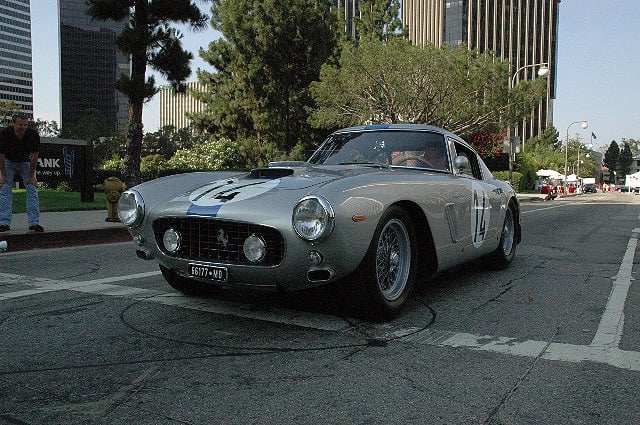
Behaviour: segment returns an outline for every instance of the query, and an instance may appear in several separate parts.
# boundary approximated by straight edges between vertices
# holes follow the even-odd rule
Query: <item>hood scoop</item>
[[[256,168],[251,170],[249,178],[260,179],[275,179],[283,177],[290,176],[294,174],[294,170],[290,168]]]

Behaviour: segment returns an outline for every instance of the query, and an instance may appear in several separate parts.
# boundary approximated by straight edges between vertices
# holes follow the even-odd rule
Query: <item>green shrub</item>
[[[537,167],[531,155],[525,154],[519,154],[517,162],[517,170],[521,175],[521,179],[519,180],[518,187],[520,192],[534,189],[537,178],[536,171],[537,173]]]
[[[513,187],[516,192],[520,192],[520,185],[522,178],[522,174],[517,171],[512,172],[512,177]],[[491,174],[497,179],[502,180],[508,182],[509,180],[509,171],[495,171]]]
[[[156,178],[159,176],[161,170],[164,168],[167,161],[162,155],[158,154],[153,154],[141,158],[141,163],[140,167],[141,173],[143,180],[148,180]]]
[[[104,160],[100,169],[119,173],[123,170],[124,166],[124,160],[118,156],[115,152],[110,160]]]
[[[68,181],[63,181],[59,183],[56,189],[57,191],[64,192],[71,192],[73,191]]]

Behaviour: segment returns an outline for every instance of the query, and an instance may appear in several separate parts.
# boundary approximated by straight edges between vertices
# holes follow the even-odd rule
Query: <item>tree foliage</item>
[[[19,111],[20,107],[15,101],[11,100],[0,100],[0,125],[10,122],[10,118],[13,113]]]
[[[338,64],[324,64],[319,81],[312,83],[311,90],[318,107],[312,114],[311,123],[320,128],[342,127],[373,122],[392,123],[426,123],[442,127],[464,136],[485,132],[491,133],[506,125],[519,121],[530,112],[532,106],[541,100],[546,90],[546,84],[542,80],[524,81],[509,92],[508,84],[510,71],[509,64],[498,59],[494,52],[488,51],[483,53],[463,47],[451,50],[446,47],[438,48],[432,45],[416,46],[401,38],[393,38],[386,42],[369,39],[358,43],[345,43]]]
[[[80,116],[75,126],[65,128],[61,130],[61,137],[80,140],[93,141],[97,140],[101,137],[107,137],[111,136],[113,132],[109,123],[103,113],[96,109],[91,108],[84,111]]]
[[[388,41],[393,37],[403,36],[402,27],[402,22],[399,16],[400,8],[400,4],[399,0],[360,0],[358,6],[360,14],[352,19],[356,29],[358,37],[362,39],[371,39],[381,41]]]
[[[181,35],[171,24],[176,23],[185,24],[194,29],[204,29],[207,23],[207,16],[202,14],[195,1],[187,0],[85,0],[88,7],[88,15],[99,20],[111,20],[124,23],[124,29],[117,39],[119,49],[131,58],[131,75],[121,75],[116,84],[116,88],[128,97],[128,123],[126,139],[127,148],[124,173],[125,183],[129,186],[139,183],[141,176],[140,172],[141,150],[143,134],[142,118],[143,104],[154,96],[158,89],[152,76],[146,77],[147,65],[161,74],[178,90],[184,90],[184,82],[191,72],[190,65],[193,55],[182,48]]]
[[[640,141],[633,138],[622,138],[622,143],[624,144],[625,143],[629,145],[633,157],[637,157],[640,156]]]
[[[625,142],[622,149],[620,153],[618,164],[619,177],[622,178],[626,177],[629,173],[633,162],[633,154],[630,147],[628,143]]]
[[[618,167],[620,156],[620,150],[619,146],[615,140],[613,140],[606,151],[603,160],[603,165],[607,167],[609,170],[610,179],[614,179],[614,177],[618,171]]]
[[[61,137],[61,130],[58,125],[57,121],[49,121],[38,119],[36,119],[32,124],[41,137]]]
[[[166,126],[155,132],[149,132],[144,135],[142,150],[141,154],[143,158],[150,155],[159,155],[166,159],[171,158],[178,150],[191,148],[191,147],[204,141],[204,136],[193,135],[189,128],[176,129],[174,126]]]
[[[331,57],[337,44],[337,18],[332,12],[332,0],[226,0],[215,2],[212,8],[212,27],[222,33],[223,37],[209,44],[207,51],[201,49],[200,56],[214,67],[214,72],[199,71],[198,77],[207,89],[193,95],[206,105],[204,112],[190,115],[197,128],[231,139],[253,139],[260,146],[271,143],[288,152],[299,142],[310,144],[305,136],[313,134],[307,122],[308,109],[314,107],[308,88],[309,84],[318,78],[321,65]]]

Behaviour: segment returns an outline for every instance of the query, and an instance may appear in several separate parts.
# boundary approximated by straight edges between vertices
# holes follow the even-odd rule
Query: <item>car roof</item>
[[[334,132],[331,134],[336,134],[353,132],[364,131],[388,130],[403,131],[401,130],[410,131],[428,131],[437,132],[456,139],[469,147],[471,146],[461,137],[445,129],[435,126],[423,124],[370,124],[372,125],[357,126],[341,129]]]

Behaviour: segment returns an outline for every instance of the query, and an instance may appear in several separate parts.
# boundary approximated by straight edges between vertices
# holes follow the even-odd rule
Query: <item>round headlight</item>
[[[255,234],[253,234],[246,238],[243,244],[243,252],[247,259],[253,262],[260,262],[265,258],[266,254],[266,245],[263,239]]]
[[[303,239],[309,241],[316,241],[321,240],[329,236],[333,230],[335,214],[330,204],[325,198],[316,195],[305,197],[298,202],[294,208],[292,218],[292,224],[297,234]]]
[[[128,190],[123,192],[118,202],[118,215],[123,224],[129,227],[137,227],[142,223],[145,211],[144,202],[141,196],[137,191],[132,190]]]
[[[181,245],[181,236],[179,232],[173,228],[169,228],[164,232],[163,237],[163,244],[166,250],[172,253],[174,253],[178,251]]]

